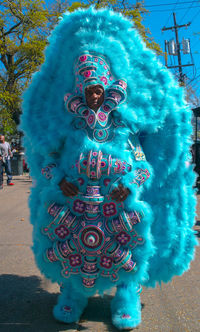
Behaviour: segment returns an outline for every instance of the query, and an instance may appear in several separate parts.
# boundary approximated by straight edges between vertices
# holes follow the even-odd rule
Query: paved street
[[[51,313],[53,307],[56,302],[58,291],[58,287],[43,278],[35,265],[33,255],[31,249],[31,237],[32,227],[29,223],[29,213],[27,203],[31,182],[28,175],[14,177],[15,186],[11,187],[6,186],[0,192],[0,253],[1,257],[0,270],[0,331],[11,332],[13,331],[22,332],[30,331],[35,332],[57,332],[66,331],[73,332],[77,331],[106,332],[117,332],[111,323],[109,304],[112,295],[107,295],[102,298],[97,296],[91,299],[87,308],[78,324],[65,325],[54,320]],[[200,332],[200,247],[197,248],[195,260],[192,262],[190,271],[186,273],[181,277],[177,277],[170,283],[154,289],[144,289],[141,296],[142,303],[143,307],[142,312],[142,324],[134,330],[138,332]],[[197,208],[198,217],[196,227],[197,235],[200,239],[200,196],[198,196],[199,200]]]

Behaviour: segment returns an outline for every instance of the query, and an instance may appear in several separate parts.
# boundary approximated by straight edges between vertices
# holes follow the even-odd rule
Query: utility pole
[[[170,30],[174,30],[176,42],[175,42],[172,44],[170,44],[173,48],[172,52],[171,50],[171,55],[177,56],[178,60],[178,65],[172,66],[168,66],[167,61],[167,48],[169,45],[169,41],[165,41],[165,53],[166,55],[165,60],[165,64],[167,68],[178,68],[179,72],[179,81],[182,83],[184,83],[184,75],[181,67],[192,66],[195,64],[188,64],[182,65],[181,58],[181,50],[179,41],[178,30],[179,29],[183,27],[189,27],[191,23],[190,22],[187,24],[181,25],[177,25],[176,18],[176,14],[174,13],[173,12],[174,26],[166,28],[165,26],[164,28],[163,26],[162,31]],[[187,40],[188,42],[189,44],[189,40]],[[190,53],[186,53],[184,54],[188,54]]]

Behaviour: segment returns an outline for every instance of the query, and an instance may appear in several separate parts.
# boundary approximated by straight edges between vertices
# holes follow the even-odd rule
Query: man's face
[[[5,140],[3,135],[0,135],[0,143],[4,143]]]
[[[86,102],[88,107],[95,111],[99,109],[99,108],[102,104],[104,100],[104,90],[102,86],[98,85],[91,85],[85,89],[85,94]]]

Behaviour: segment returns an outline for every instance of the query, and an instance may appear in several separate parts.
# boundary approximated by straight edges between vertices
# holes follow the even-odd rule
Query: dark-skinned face
[[[90,85],[92,86],[88,86],[85,90],[85,94],[86,102],[88,107],[95,111],[97,111],[102,104],[104,100],[104,90],[102,86],[98,85]]]

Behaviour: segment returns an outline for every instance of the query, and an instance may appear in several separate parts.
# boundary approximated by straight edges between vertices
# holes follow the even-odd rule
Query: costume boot
[[[71,285],[66,285],[61,287],[61,293],[58,298],[58,302],[56,306],[55,306],[53,310],[53,314],[55,319],[62,322],[67,323],[77,322],[82,314],[82,313],[88,302],[88,298],[83,295],[83,294],[76,291],[75,290]]]
[[[121,284],[117,287],[117,291],[115,296],[111,303],[112,321],[114,326],[120,330],[130,330],[140,324],[141,320],[141,310],[140,295],[141,289],[134,283],[130,282],[127,284]]]

